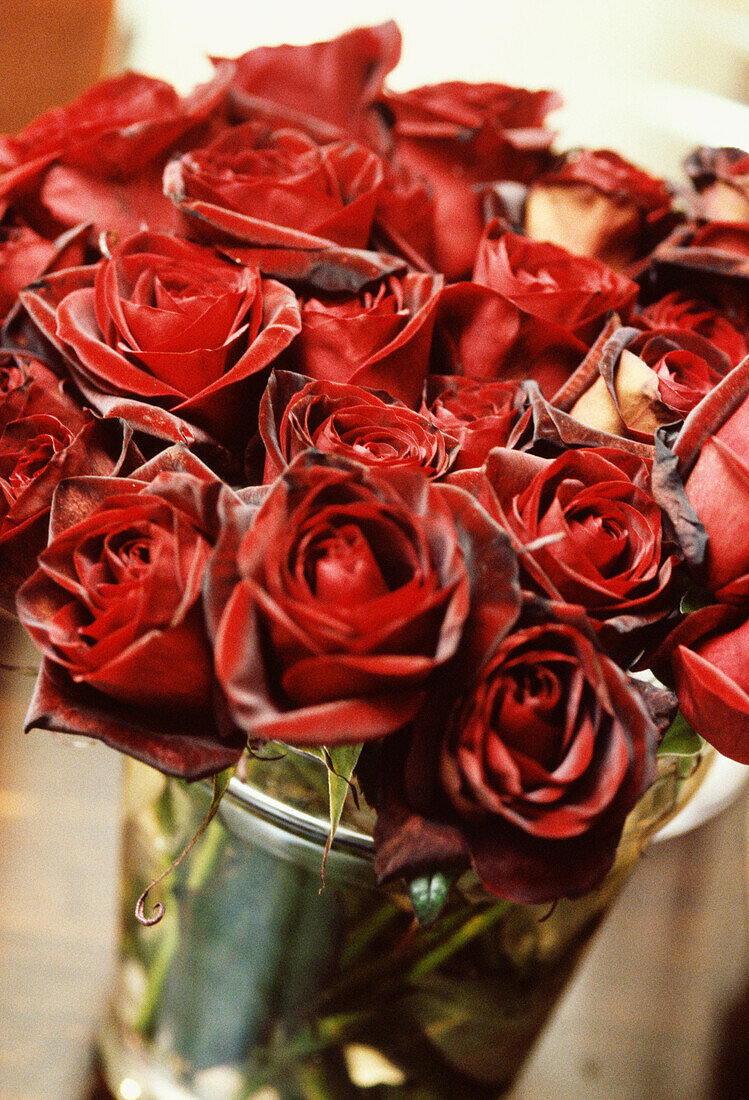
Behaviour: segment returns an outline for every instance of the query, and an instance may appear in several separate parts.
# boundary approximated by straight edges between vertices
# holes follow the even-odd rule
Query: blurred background
[[[698,143],[749,146],[749,0],[526,0],[522,6],[514,0],[465,0],[439,9],[432,0],[370,0],[366,3],[223,0],[0,0],[0,131],[15,131],[44,109],[72,98],[100,74],[131,66],[168,80],[184,91],[211,73],[207,54],[234,56],[255,46],[323,40],[354,26],[396,18],[404,35],[403,59],[389,81],[397,90],[446,79],[486,80],[561,90],[567,104],[555,120],[561,144],[609,145],[655,172],[674,175],[684,154]],[[637,870],[511,1100],[720,1100],[749,1096],[749,1017],[745,987],[749,971],[746,892],[746,795],[727,811],[691,834],[658,845]],[[104,749],[79,747],[38,733],[24,739],[20,730],[32,679],[22,668],[37,657],[11,620],[0,622],[0,830],[0,1095],[7,1100],[83,1100],[91,1037],[105,995],[115,942],[118,758]]]

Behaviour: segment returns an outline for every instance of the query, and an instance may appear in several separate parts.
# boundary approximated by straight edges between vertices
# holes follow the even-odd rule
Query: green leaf
[[[446,902],[452,883],[442,872],[437,872],[430,875],[421,876],[411,880],[408,887],[409,893],[418,922],[422,928],[429,927],[439,916]]]
[[[667,755],[685,757],[695,756],[701,752],[705,743],[703,739],[688,723],[680,710],[664,736],[658,749],[658,755],[663,756]]]
[[[330,830],[326,841],[321,868],[323,887],[325,883],[325,868],[332,843],[339,825],[347,793],[351,790],[355,792],[351,782],[352,776],[363,746],[361,743],[331,747],[312,747],[305,750],[306,754],[322,760],[328,771],[329,814]]]
[[[692,586],[683,596],[680,603],[680,612],[685,615],[712,605],[715,601],[708,591],[698,586]]]

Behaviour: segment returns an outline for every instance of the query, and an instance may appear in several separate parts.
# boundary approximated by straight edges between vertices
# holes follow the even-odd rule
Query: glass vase
[[[116,985],[98,1043],[108,1087],[122,1100],[441,1100],[497,1098],[509,1088],[590,938],[654,832],[691,797],[710,764],[709,756],[687,769],[676,757],[661,761],[661,774],[627,820],[613,869],[595,892],[551,906],[516,905],[487,894],[470,872],[454,883],[442,912],[426,928],[418,924],[405,885],[376,886],[369,814],[350,799],[321,875],[328,829],[317,762],[292,752],[281,760],[251,761],[245,781],[233,779],[215,818],[179,866],[154,893],[166,907],[162,922],[146,928],[133,916],[138,897],[186,847],[209,808],[211,785],[176,782],[130,760],[125,764],[121,950]]]

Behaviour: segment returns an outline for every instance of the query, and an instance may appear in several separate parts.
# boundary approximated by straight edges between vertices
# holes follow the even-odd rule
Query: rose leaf
[[[430,875],[419,876],[411,880],[408,887],[409,893],[419,925],[423,928],[429,927],[439,916],[443,909],[448,897],[452,884],[452,879],[448,878],[441,872],[436,872]]]
[[[658,749],[657,756],[665,756],[690,757],[695,756],[701,752],[706,742],[694,730],[687,721],[681,711],[678,711],[674,720],[664,736]]]

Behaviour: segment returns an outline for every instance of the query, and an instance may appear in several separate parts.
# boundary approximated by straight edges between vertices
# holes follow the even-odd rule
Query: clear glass
[[[157,893],[167,910],[160,924],[145,928],[133,917],[138,896],[187,845],[210,803],[210,785],[172,781],[131,760],[125,768],[121,952],[117,983],[99,1041],[105,1077],[116,1096],[138,1100],[440,1100],[497,1098],[509,1087],[595,929],[653,833],[691,797],[710,763],[706,756],[686,777],[678,759],[663,760],[660,777],[628,819],[614,868],[599,888],[586,896],[550,907],[512,904],[488,895],[470,872],[458,879],[439,918],[429,928],[419,928],[404,887],[377,887],[373,872],[369,814],[350,802],[328,858],[323,888],[320,868],[327,831],[320,767],[308,758],[292,753],[280,761],[251,761],[246,781],[232,780],[218,816]]]

